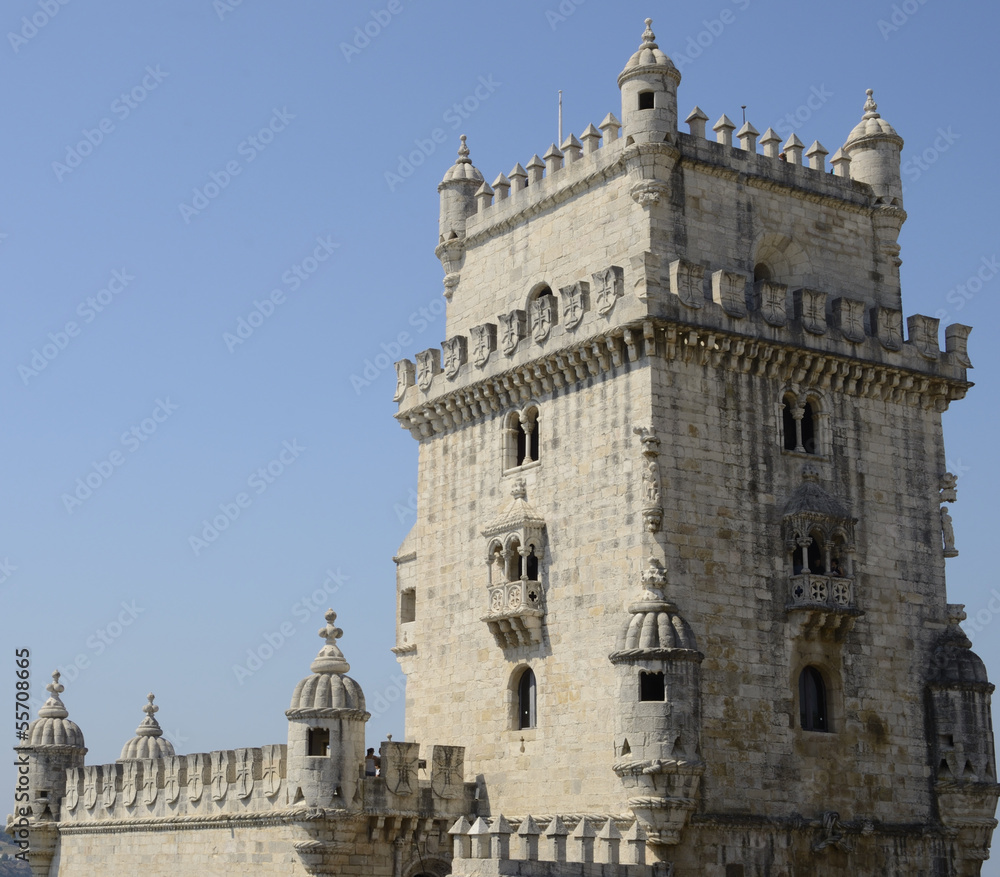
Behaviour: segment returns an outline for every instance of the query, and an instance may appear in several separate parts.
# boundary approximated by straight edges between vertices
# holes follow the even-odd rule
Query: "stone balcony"
[[[863,614],[855,605],[855,581],[852,577],[806,573],[800,573],[789,578],[789,601],[786,607],[789,620],[794,626],[793,633],[797,637],[841,640],[853,626],[856,618]]]
[[[544,612],[542,605],[542,589],[540,583],[525,578],[520,581],[509,582],[489,587],[489,612],[480,619],[487,623],[492,634],[501,648],[529,645],[541,641],[541,629]]]

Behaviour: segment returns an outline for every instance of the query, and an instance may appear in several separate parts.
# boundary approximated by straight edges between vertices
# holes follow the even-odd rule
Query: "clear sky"
[[[621,111],[616,79],[652,15],[658,42],[681,69],[680,117],[698,103],[710,117],[749,121],[836,150],[861,117],[866,87],[904,139],[905,226],[901,237],[904,310],[940,318],[975,326],[970,342],[976,388],[944,416],[949,466],[961,479],[953,514],[960,556],[948,562],[950,599],[979,614],[975,644],[1000,680],[1000,610],[991,504],[998,482],[995,403],[1000,385],[998,297],[996,50],[1000,8],[988,2],[846,0],[838,4],[734,0],[676,3],[598,2],[266,2],[262,0],[8,0],[0,11],[0,102],[5,132],[0,141],[0,392],[4,422],[0,436],[0,579],[7,701],[12,704],[14,648],[30,647],[36,696],[56,665],[66,669],[64,699],[98,763],[114,760],[140,721],[147,691],[156,692],[161,721],[182,753],[282,742],[289,695],[319,648],[323,611],[332,604],[346,633],[340,643],[373,708],[369,744],[403,733],[399,672],[393,655],[394,553],[412,523],[417,443],[393,421],[393,361],[443,341],[436,185],[453,160],[462,133],[487,180],[545,151],[557,134],[557,91],[563,89],[566,134]],[[232,522],[209,543],[202,522],[228,512]],[[12,788],[13,770],[4,767],[0,788]]]

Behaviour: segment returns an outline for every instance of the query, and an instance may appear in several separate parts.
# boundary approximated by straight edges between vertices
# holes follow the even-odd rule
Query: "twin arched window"
[[[782,399],[782,446],[785,451],[818,455],[820,451],[818,431],[818,402],[813,398],[808,398],[801,404],[793,393],[787,392]]]
[[[504,437],[505,441],[504,466],[505,470],[513,469],[538,461],[540,448],[537,407],[532,406],[522,411],[510,412],[506,420]]]

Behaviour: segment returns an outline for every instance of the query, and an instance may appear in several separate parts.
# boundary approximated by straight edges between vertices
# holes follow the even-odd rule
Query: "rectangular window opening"
[[[664,674],[661,672],[640,672],[640,701],[647,702],[661,702],[665,700],[665,687]]]

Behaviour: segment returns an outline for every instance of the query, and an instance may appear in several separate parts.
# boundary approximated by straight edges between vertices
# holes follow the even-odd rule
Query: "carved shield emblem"
[[[281,764],[283,756],[281,745],[270,745],[263,747],[262,779],[264,791],[267,796],[276,795],[280,789],[281,783]]]
[[[413,362],[407,359],[403,359],[395,363],[395,367],[397,378],[396,388],[393,399],[395,401],[400,401],[405,393],[406,389],[414,384],[415,376],[415,367]]]
[[[594,296],[597,309],[600,314],[606,315],[614,308],[617,298],[622,296],[624,291],[624,281],[623,270],[615,265],[603,271],[592,275],[594,287]]]
[[[228,760],[225,752],[221,751],[211,752],[211,791],[213,800],[219,801],[224,798],[228,790],[229,785],[228,778]]]
[[[531,302],[532,336],[536,342],[541,343],[548,339],[553,322],[555,307],[553,296],[549,295],[542,295]]]
[[[143,801],[146,804],[151,804],[155,802],[158,790],[156,772],[157,762],[152,759],[147,759],[142,761],[142,779]]]
[[[123,802],[127,805],[133,805],[136,801],[138,790],[138,781],[139,763],[136,761],[127,761],[123,764],[122,783],[122,796]]]
[[[393,794],[403,796],[415,793],[418,782],[417,773],[418,767],[419,743],[393,742],[382,743],[381,757],[382,765],[382,774],[385,778],[387,789]]]
[[[444,373],[449,380],[455,379],[461,367],[466,361],[467,342],[465,336],[456,336],[443,342],[444,360]]]
[[[82,770],[78,769],[73,769],[67,772],[67,783],[65,799],[66,810],[70,811],[75,810],[79,802],[79,788]]]
[[[560,289],[563,304],[562,313],[563,325],[568,329],[574,329],[582,320],[587,308],[587,299],[590,285],[584,281],[565,288]]]
[[[773,326],[784,326],[787,322],[786,299],[786,286],[765,281],[758,281],[755,292],[758,305],[765,322]]]
[[[236,765],[236,787],[238,798],[243,799],[248,798],[253,789],[254,780],[253,773],[253,764],[251,751],[246,749],[241,749],[236,751],[237,760]]]
[[[436,348],[432,348],[427,350],[417,353],[416,380],[417,385],[421,390],[425,391],[429,390],[435,375],[440,372],[440,350]]]
[[[110,810],[114,807],[117,796],[118,777],[120,776],[120,766],[116,765],[112,765],[102,768],[102,801],[105,808]]]
[[[165,801],[169,804],[175,803],[179,799],[180,785],[180,776],[181,758],[176,757],[169,757],[164,760],[164,787]]]
[[[872,314],[877,336],[883,347],[892,350],[900,350],[902,343],[902,311],[878,306],[874,308]]]
[[[195,802],[199,801],[204,791],[204,755],[199,754],[187,756],[187,780],[188,796],[190,801]]]
[[[856,343],[864,340],[865,336],[864,323],[864,302],[841,297],[834,301],[834,312],[837,316],[839,327],[843,336],[848,340]]]
[[[87,809],[91,809],[96,805],[98,794],[98,767],[86,767],[84,779],[84,804]]]
[[[526,318],[525,311],[516,310],[506,314],[499,315],[501,343],[501,350],[508,356],[514,353],[520,340],[524,337]]]
[[[464,788],[464,747],[442,746],[434,746],[432,752],[431,786],[434,793],[441,798],[452,799],[462,796]]]
[[[473,363],[481,369],[487,362],[492,351],[496,349],[497,327],[493,324],[486,324],[472,328],[473,348]]]

